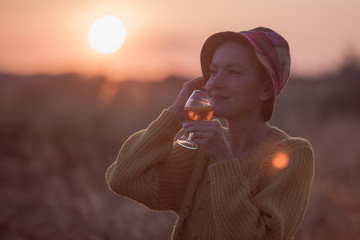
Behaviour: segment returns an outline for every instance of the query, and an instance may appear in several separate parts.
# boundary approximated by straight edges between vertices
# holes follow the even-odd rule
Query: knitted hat
[[[210,71],[209,67],[212,61],[213,54],[219,46],[225,42],[232,41],[241,41],[246,40],[252,48],[258,60],[267,71],[272,82],[274,91],[273,97],[265,103],[264,114],[265,121],[271,120],[270,119],[274,110],[275,98],[281,91],[287,82],[290,74],[290,65],[291,61],[290,56],[289,46],[286,40],[276,32],[270,29],[262,27],[260,27],[247,31],[235,32],[229,31],[216,33],[208,38],[205,42],[202,48],[200,57],[201,61],[201,67],[203,76],[207,82],[210,76]]]

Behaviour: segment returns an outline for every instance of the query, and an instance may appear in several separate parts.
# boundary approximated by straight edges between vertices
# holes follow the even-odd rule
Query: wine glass
[[[184,108],[186,115],[188,121],[197,121],[201,120],[208,121],[212,118],[214,111],[214,105],[207,93],[207,92],[200,90],[194,90],[193,92],[187,101]],[[196,143],[192,141],[193,133],[190,133],[188,137],[184,136],[184,135],[175,141],[180,145],[186,148],[191,149],[197,149],[198,147]]]

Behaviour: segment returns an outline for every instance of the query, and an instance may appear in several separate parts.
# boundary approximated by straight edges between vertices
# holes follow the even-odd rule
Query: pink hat
[[[235,32],[229,31],[216,33],[208,38],[203,45],[201,52],[201,66],[203,75],[206,80],[208,80],[210,76],[210,71],[209,67],[211,63],[214,52],[222,43],[229,41],[239,41],[243,40],[247,41],[254,51],[259,61],[267,71],[273,83],[274,93],[273,97],[265,103],[265,110],[264,115],[265,121],[271,120],[270,119],[274,110],[275,98],[281,91],[289,79],[291,61],[290,56],[289,46],[286,40],[276,32],[270,29],[262,27],[260,27],[247,31]]]

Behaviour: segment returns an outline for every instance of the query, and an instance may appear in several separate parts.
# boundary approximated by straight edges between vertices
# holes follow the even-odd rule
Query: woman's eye
[[[229,74],[234,75],[240,75],[241,73],[239,71],[235,70],[229,70]]]
[[[213,75],[217,73],[217,70],[215,69],[210,69],[210,74]]]

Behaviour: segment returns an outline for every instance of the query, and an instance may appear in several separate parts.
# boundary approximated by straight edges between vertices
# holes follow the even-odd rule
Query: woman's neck
[[[270,125],[266,122],[261,119],[248,117],[249,118],[244,118],[228,119],[228,122],[230,138],[229,140],[232,152],[234,157],[239,159],[240,158],[247,154],[258,146],[268,135],[272,129]]]

